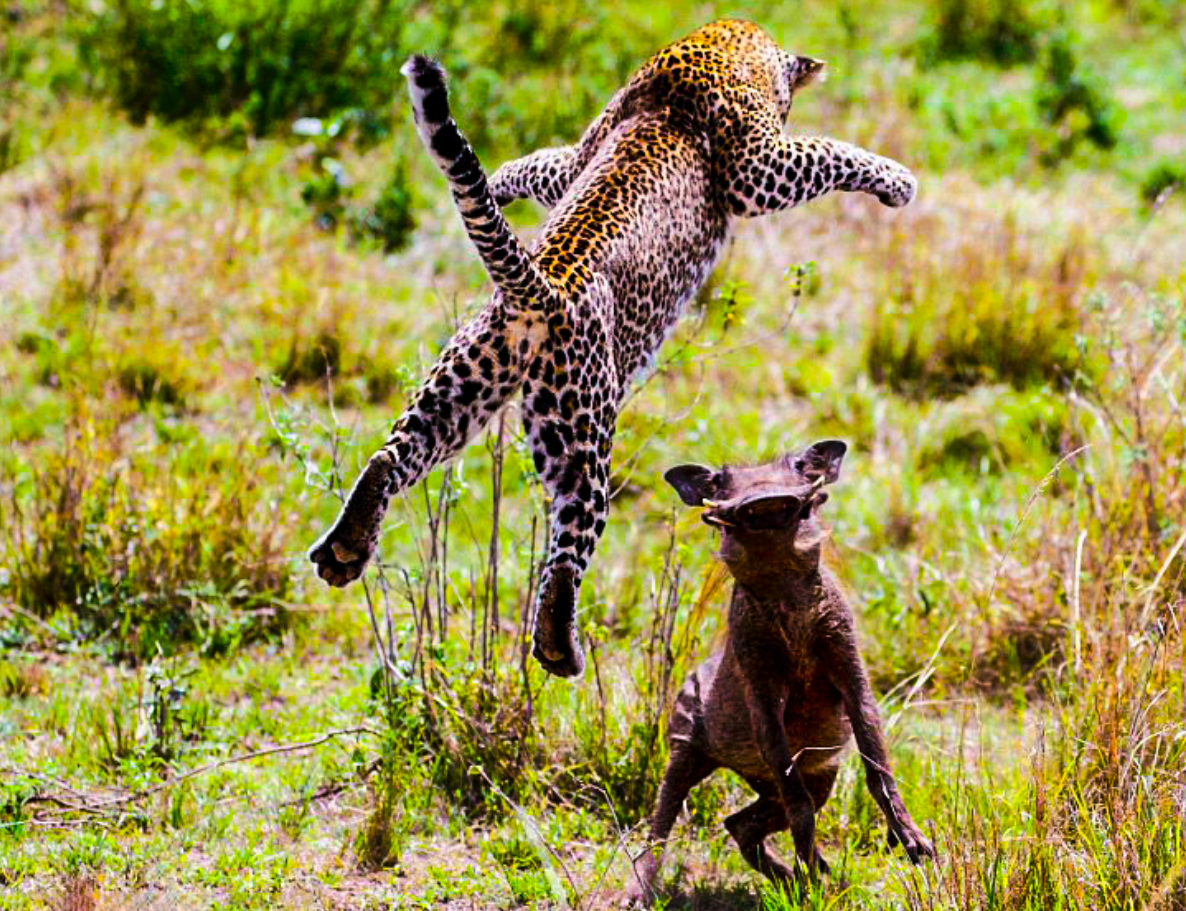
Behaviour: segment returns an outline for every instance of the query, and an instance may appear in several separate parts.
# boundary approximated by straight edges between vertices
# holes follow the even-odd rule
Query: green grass
[[[0,216],[0,908],[87,907],[284,908],[593,907],[623,890],[666,756],[663,722],[674,688],[721,641],[725,590],[713,585],[713,534],[677,504],[660,477],[675,462],[755,461],[826,435],[845,438],[852,450],[826,512],[834,530],[830,560],[852,593],[905,800],[943,855],[921,871],[884,847],[884,825],[850,756],[818,828],[836,875],[805,897],[779,895],[744,866],[720,822],[751,797],[724,771],[694,791],[663,870],[666,908],[1178,908],[1186,888],[1181,816],[1186,450],[1181,193],[1161,196],[1184,170],[1176,120],[1186,109],[1180,10],[1157,2],[1025,6],[1037,24],[1031,55],[994,60],[992,17],[975,45],[936,55],[936,21],[916,2],[597,9],[574,4],[419,10],[401,25],[399,49],[437,50],[451,71],[458,119],[490,166],[544,143],[569,142],[644,55],[717,13],[736,12],[767,25],[786,47],[829,59],[832,78],[797,99],[791,127],[863,143],[914,166],[923,190],[901,213],[838,196],[740,228],[730,252],[618,422],[612,517],[582,595],[581,618],[591,662],[581,681],[555,681],[523,658],[523,619],[543,546],[543,501],[514,412],[427,481],[394,504],[367,587],[329,590],[312,575],[303,552],[336,513],[339,496],[456,326],[489,292],[439,176],[420,148],[399,102],[378,144],[338,104],[262,107],[250,101],[132,125],[111,72],[84,63],[95,17],[149,14],[139,3],[85,8],[26,2],[1,41]],[[350,182],[333,225],[301,193],[324,181],[328,158]],[[1090,140],[1095,102],[1123,110],[1114,147]],[[348,124],[332,136],[290,136],[295,115]],[[529,235],[540,217],[521,203],[509,215]],[[494,464],[503,469],[493,563]],[[225,65],[205,44],[187,66]]]

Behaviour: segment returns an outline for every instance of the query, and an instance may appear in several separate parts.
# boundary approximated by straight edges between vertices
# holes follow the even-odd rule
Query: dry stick
[[[534,818],[520,805],[499,788],[482,767],[478,765],[477,770],[493,792],[502,798],[514,811],[528,833],[531,841],[549,855],[559,867],[567,880],[573,895],[578,897],[577,908],[581,909],[580,894],[573,876],[561,856],[544,838]],[[560,892],[555,897],[563,904],[568,904],[562,889],[556,889],[557,883],[548,882],[553,892]],[[549,869],[545,872],[551,873],[550,881],[555,878],[554,870]]]
[[[1034,503],[1065,464],[1092,446],[1089,442],[1077,448],[1059,459],[1041,480],[1031,493],[1011,531],[993,574],[992,580],[986,604],[990,604],[995,594],[997,583],[1017,534],[1028,515]]]
[[[925,665],[914,677],[914,682],[898,709],[893,714],[888,716],[885,725],[886,732],[892,729],[899,719],[912,705],[912,699],[931,677],[935,671],[938,658],[948,639],[958,626],[954,623],[945,630],[931,655]],[[887,693],[882,702],[886,702],[911,678],[907,677]]]
[[[367,612],[372,632],[374,649],[383,673],[385,703],[388,708],[393,704],[392,675],[394,670],[388,657],[390,650],[390,643],[385,644],[379,628],[371,592],[368,580],[364,577],[361,581],[367,606]]]
[[[437,604],[439,619],[438,633],[440,638],[439,644],[444,645],[448,637],[448,616],[447,593],[449,558],[449,533],[451,525],[450,520],[452,511],[450,503],[453,485],[454,467],[450,466],[445,473],[445,480],[438,496],[439,525],[441,532],[441,555],[436,575],[437,589]]]
[[[1080,674],[1081,666],[1081,610],[1080,585],[1083,550],[1088,534],[1087,529],[1082,529],[1079,534],[1077,542],[1072,584],[1071,609],[1073,668],[1076,675]]]
[[[231,757],[224,758],[185,772],[173,778],[127,794],[87,804],[77,809],[83,812],[102,814],[105,809],[138,801],[192,778],[225,766],[249,761],[266,756],[293,752],[313,748],[338,737],[353,734],[365,733],[377,736],[378,732],[364,725],[338,729],[327,732],[312,740],[298,743],[270,747]],[[62,811],[59,816],[68,811]]]
[[[505,431],[505,409],[499,411],[497,436],[492,461],[492,528],[490,538],[488,565],[488,595],[484,607],[488,607],[488,612],[483,617],[482,644],[482,663],[484,669],[488,669],[494,644],[493,640],[498,631],[500,623],[498,580],[500,514],[501,505]]]
[[[1147,627],[1155,596],[1162,580],[1176,557],[1186,543],[1186,531],[1184,531],[1171,549],[1147,591],[1145,604],[1140,615],[1139,627],[1142,631]]]
[[[592,897],[596,897],[619,852],[623,853],[631,863],[632,871],[636,880],[638,880],[637,872],[634,871],[634,860],[625,848],[627,839],[633,832],[637,828],[644,824],[646,820],[641,820],[637,826],[632,828],[623,827],[621,823],[609,793],[602,787],[595,785],[584,785],[581,790],[590,790],[600,795],[604,799],[612,818],[614,829],[618,834],[614,847],[607,858],[595,882],[585,895]]]
[[[534,701],[531,690],[528,664],[531,612],[535,594],[537,571],[536,545],[539,516],[533,513],[531,531],[531,547],[529,561],[530,568],[527,593],[520,614],[519,639],[521,681],[526,699],[529,720],[533,717]]]

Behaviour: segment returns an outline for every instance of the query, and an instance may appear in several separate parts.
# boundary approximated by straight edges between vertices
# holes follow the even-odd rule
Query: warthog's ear
[[[838,440],[827,440],[814,443],[792,460],[793,467],[808,481],[814,483],[830,484],[836,481],[839,476],[841,463],[847,451],[847,444]]]
[[[688,464],[674,467],[665,473],[664,478],[677,492],[684,503],[690,506],[701,506],[704,500],[717,492],[717,474],[711,469],[702,465]]]

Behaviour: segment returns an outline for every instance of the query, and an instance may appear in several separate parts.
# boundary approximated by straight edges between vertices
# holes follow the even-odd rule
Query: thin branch
[[[188,771],[167,780],[127,794],[81,805],[52,815],[59,816],[69,812],[83,812],[102,815],[107,809],[139,801],[185,781],[226,766],[250,761],[267,756],[294,752],[311,749],[341,736],[364,733],[378,736],[378,732],[364,725],[332,730],[308,741],[274,746],[218,760]]]

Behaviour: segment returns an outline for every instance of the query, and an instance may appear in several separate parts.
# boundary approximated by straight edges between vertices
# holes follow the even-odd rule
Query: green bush
[[[1140,190],[1142,201],[1148,206],[1153,207],[1166,191],[1175,192],[1180,192],[1186,184],[1186,162],[1162,161],[1153,167],[1146,175],[1142,182]]]
[[[81,45],[119,105],[137,122],[153,115],[167,121],[208,121],[231,117],[231,125],[258,136],[299,115],[321,116],[352,108],[385,112],[396,86],[409,4],[387,0],[254,0],[195,0],[159,3],[154,0],[116,0],[85,29]]]
[[[1059,130],[1056,145],[1046,152],[1046,159],[1053,164],[1070,156],[1084,139],[1098,148],[1106,150],[1114,148],[1118,142],[1122,111],[1109,96],[1101,80],[1081,64],[1071,36],[1064,31],[1055,34],[1044,48],[1041,69],[1042,77],[1036,88],[1036,101],[1039,112],[1047,123]]]
[[[336,159],[326,158],[318,163],[316,174],[302,185],[301,194],[302,201],[312,210],[317,227],[325,231],[333,231],[341,221],[346,211],[346,202],[352,193],[353,189]]]
[[[372,206],[352,213],[352,232],[357,236],[372,238],[382,244],[383,253],[392,253],[404,249],[410,243],[412,234],[416,226],[411,189],[406,167],[400,166],[395,169]]]
[[[934,19],[929,31],[917,47],[918,55],[925,64],[933,65],[948,61],[966,59],[987,61],[1000,66],[1009,66],[1033,61],[1037,55],[1037,39],[1042,27],[1023,0],[940,0],[935,5]]]

